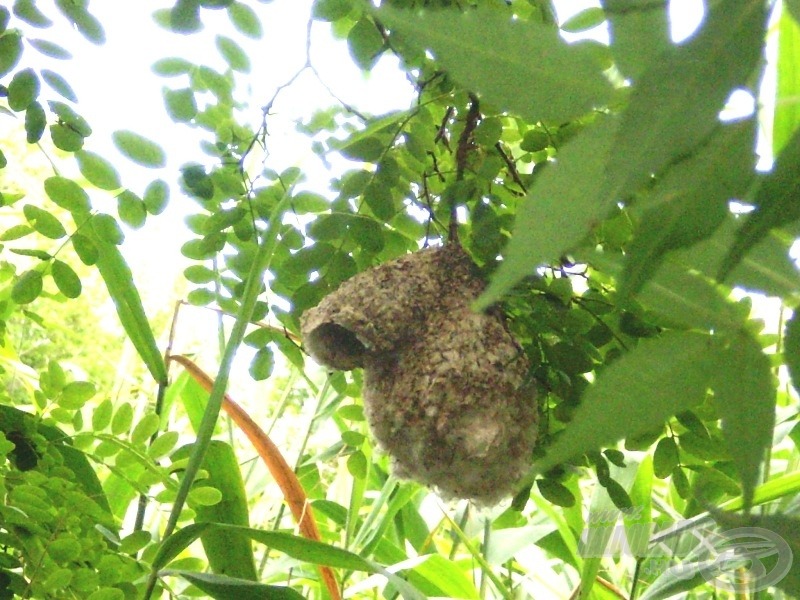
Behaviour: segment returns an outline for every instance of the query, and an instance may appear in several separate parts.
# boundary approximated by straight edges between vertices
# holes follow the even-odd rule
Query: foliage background
[[[0,595],[42,598],[243,597],[663,597],[718,593],[693,533],[756,525],[777,533],[792,550],[797,548],[797,402],[792,383],[798,372],[797,271],[788,254],[796,233],[800,151],[800,7],[796,2],[708,1],[701,29],[682,43],[672,42],[666,4],[607,0],[565,21],[561,2],[452,2],[317,0],[309,10],[304,64],[292,65],[268,37],[284,3],[195,0],[133,6],[132,62],[96,73],[119,90],[119,104],[106,107],[78,97],[69,82],[88,47],[101,53],[107,32],[100,8],[81,0],[18,0],[0,9],[0,82],[2,89],[0,314],[3,324],[2,477]],[[386,457],[372,444],[360,404],[361,373],[323,373],[303,356],[298,316],[352,275],[427,245],[458,238],[490,282],[476,309],[498,302],[529,360],[543,422],[541,449],[516,497],[493,509],[442,501],[431,491],[391,476]],[[357,68],[368,74],[394,55],[412,91],[406,106],[387,112],[327,79],[312,40],[325,22]],[[162,81],[163,114],[138,115],[133,72]],[[330,106],[302,115],[288,132],[277,117],[309,102],[308,80],[331,93]],[[746,596],[799,593],[797,565],[767,591],[744,591]],[[318,162],[281,155],[280,135],[308,145]],[[763,295],[775,298],[772,331],[750,313]],[[720,116],[734,89],[752,98],[753,110]],[[597,26],[608,27],[609,43],[570,37]],[[608,545],[621,529],[636,543],[622,553]],[[156,276],[174,262],[184,269],[177,283]],[[160,258],[146,251],[155,238],[171,238]],[[170,49],[146,43],[150,34],[174,41]],[[94,116],[114,131],[93,131]]]

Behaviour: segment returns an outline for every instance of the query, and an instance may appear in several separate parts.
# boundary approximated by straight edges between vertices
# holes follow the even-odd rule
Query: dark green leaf
[[[671,475],[674,469],[680,463],[679,456],[678,447],[673,437],[666,437],[658,441],[653,457],[653,470],[656,477],[663,479]]]
[[[415,45],[419,50],[431,48],[442,66],[465,87],[481,94],[492,105],[515,112],[534,123],[540,121],[566,122],[604,104],[610,99],[612,87],[586,46],[581,44],[569,45],[559,34],[557,28],[531,21],[523,22],[512,20],[507,12],[484,8],[462,12],[438,11],[417,13],[384,7],[377,11],[380,21],[405,36],[404,42]],[[538,56],[546,56],[548,60],[531,60]]]
[[[766,15],[764,4],[749,0],[713,4],[699,34],[686,43],[661,56],[641,77],[633,89],[628,107],[623,114],[615,145],[615,159],[610,162],[605,177],[601,198],[625,198],[678,158],[694,151],[719,122],[718,114],[734,87],[745,85],[761,57]]]
[[[55,258],[51,266],[51,274],[54,281],[60,292],[69,298],[76,298],[80,296],[82,289],[82,285],[80,279],[73,269],[66,263]]]
[[[352,9],[352,0],[316,0],[313,5],[313,16],[318,19],[331,22],[340,20],[348,15]]]
[[[536,482],[540,493],[546,500],[555,505],[565,507],[571,507],[575,505],[576,500],[572,492],[565,486],[555,480],[547,479],[540,479]]]
[[[249,373],[254,380],[259,381],[267,379],[271,376],[274,366],[274,357],[272,351],[269,347],[262,347],[256,354],[252,360],[249,369]]]
[[[704,398],[712,366],[709,336],[696,333],[671,332],[654,339],[642,341],[632,350],[603,370],[592,385],[586,390],[569,426],[548,450],[546,457],[535,464],[537,471],[541,472],[589,450],[596,450],[621,438],[644,433],[663,423],[674,414],[692,407]]]
[[[40,90],[40,84],[39,79],[33,69],[27,68],[16,72],[8,86],[8,95],[7,99],[10,108],[17,112],[25,110],[30,104],[36,100]]]
[[[165,181],[159,179],[153,181],[145,188],[143,200],[147,212],[152,215],[159,215],[166,209],[169,199],[169,188]]]
[[[67,81],[59,74],[53,71],[46,69],[42,69],[41,74],[44,81],[55,91],[65,98],[73,102],[77,103],[78,99],[74,91]]]
[[[30,225],[39,233],[51,239],[60,239],[66,235],[66,230],[57,218],[47,211],[36,206],[28,204],[23,207],[23,212]]]
[[[715,366],[712,370],[712,384],[714,391],[714,405],[722,420],[722,426],[727,448],[739,473],[742,483],[745,509],[750,509],[754,489],[759,480],[760,466],[772,444],[775,419],[776,391],[769,359],[763,353],[757,340],[745,332],[727,340],[726,346],[719,348],[715,358]]]
[[[249,72],[251,67],[250,60],[244,50],[233,40],[225,36],[217,35],[215,39],[215,43],[218,50],[231,69],[240,72],[245,73]]]
[[[36,5],[35,0],[15,0],[13,7],[14,15],[29,24],[35,27],[45,28],[51,26],[53,22],[43,13],[39,9]]]
[[[192,90],[187,88],[176,90],[164,89],[163,92],[166,108],[171,119],[176,122],[189,122],[197,113],[197,106],[194,94]]]
[[[604,181],[607,160],[617,128],[617,121],[609,116],[601,120],[574,139],[560,151],[558,163],[550,165],[539,175],[519,211],[516,219],[515,230],[500,267],[495,273],[488,288],[476,303],[478,308],[486,308],[522,278],[547,261],[558,259],[564,252],[580,242],[594,224],[606,215],[613,203],[598,201],[598,181]]]
[[[27,108],[25,114],[25,121],[26,141],[30,144],[36,143],[40,140],[44,132],[46,125],[46,115],[44,109],[38,101],[33,101]]]
[[[267,585],[246,580],[206,573],[175,570],[168,570],[160,573],[164,576],[170,575],[182,577],[207,594],[215,600],[260,600],[264,599],[277,600],[303,600],[304,596],[291,588],[284,586]]]
[[[72,59],[72,54],[61,46],[48,40],[40,39],[27,39],[28,43],[35,49],[42,54],[49,57],[61,60]]]
[[[784,352],[785,362],[789,372],[794,390],[800,390],[800,311],[796,310],[786,324],[784,344]]]
[[[609,479],[603,484],[615,507],[622,511],[629,511],[633,506],[631,499],[627,492],[620,483],[613,479]]]
[[[3,77],[14,69],[19,61],[22,51],[22,45],[20,35],[12,31],[8,31],[0,37],[0,77]]]
[[[91,226],[94,233],[103,241],[115,245],[121,244],[124,240],[124,234],[115,218],[110,215],[102,213],[97,213],[91,217]]]
[[[11,15],[8,9],[4,7],[0,7],[0,35],[4,33],[7,29]]]
[[[263,28],[260,20],[255,12],[249,5],[236,1],[231,4],[228,8],[228,15],[235,28],[241,33],[251,38],[257,39],[263,36]]]
[[[76,2],[73,0],[56,0],[56,5],[62,13],[75,27],[84,38],[92,43],[99,45],[105,43],[105,32],[100,22],[90,13],[86,9],[84,4]]]
[[[200,8],[197,0],[177,0],[173,8],[169,10],[167,24],[172,30],[178,33],[186,34],[196,32],[202,29],[202,24],[199,17]]]
[[[108,160],[97,154],[84,150],[75,153],[75,156],[80,170],[83,176],[91,183],[100,189],[109,190],[114,190],[121,187],[119,175],[114,167]]]
[[[129,130],[117,130],[112,135],[112,139],[118,150],[130,160],[145,167],[155,168],[164,167],[166,164],[166,156],[162,148],[156,143],[148,139],[141,135]]]
[[[85,191],[74,181],[70,179],[58,176],[48,178],[44,182],[44,186],[47,196],[56,204],[60,207],[70,211],[80,210],[81,211],[87,211],[91,208],[89,198]]]
[[[51,259],[52,255],[47,252],[41,250],[35,249],[19,249],[13,248],[9,250],[15,254],[22,256],[28,256],[36,258],[43,261],[47,261]]]
[[[36,270],[29,270],[22,275],[15,283],[12,289],[11,294],[12,300],[18,304],[27,304],[35,300],[41,294],[43,286],[43,281],[42,274]]]
[[[143,201],[135,194],[129,190],[124,190],[116,197],[117,201],[118,214],[122,222],[132,228],[137,229],[143,226],[146,220],[147,212]]]

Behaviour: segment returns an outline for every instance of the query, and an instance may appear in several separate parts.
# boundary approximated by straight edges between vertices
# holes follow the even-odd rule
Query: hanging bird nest
[[[394,474],[436,487],[445,497],[468,498],[482,504],[492,504],[515,491],[520,480],[528,471],[537,436],[537,412],[534,386],[527,384],[528,360],[507,330],[500,315],[474,313],[469,307],[485,287],[475,274],[473,262],[458,244],[450,244],[411,254],[356,275],[303,315],[302,330],[305,347],[318,363],[339,370],[364,368],[364,407],[370,428],[384,450],[392,457]]]

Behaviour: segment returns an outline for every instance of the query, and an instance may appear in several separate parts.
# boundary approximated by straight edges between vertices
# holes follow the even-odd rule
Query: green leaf
[[[132,444],[144,444],[152,436],[158,432],[160,425],[160,416],[154,413],[148,413],[137,423],[131,433],[130,440]]]
[[[291,588],[284,586],[267,585],[244,579],[240,579],[207,573],[185,571],[181,570],[168,570],[160,572],[162,576],[172,575],[182,577],[215,600],[260,600],[266,598],[273,600],[303,600],[304,596]]]
[[[249,372],[252,378],[257,381],[261,381],[269,378],[271,375],[274,368],[274,357],[272,351],[269,347],[260,348],[252,360],[249,368]]]
[[[58,403],[65,408],[72,410],[76,410],[80,408],[90,399],[95,395],[97,391],[95,386],[91,382],[85,381],[75,381],[67,384],[62,391]]]
[[[72,102],[77,103],[78,99],[74,91],[67,81],[59,74],[49,69],[41,69],[41,75],[45,83],[64,98]]]
[[[800,205],[795,201],[800,191],[800,128],[798,128],[777,159],[772,170],[762,181],[755,194],[754,203],[757,209],[750,214],[736,235],[736,239],[720,269],[719,277],[722,281],[753,246],[763,239],[771,229],[800,219]]]
[[[80,296],[82,289],[82,285],[80,279],[73,269],[66,263],[55,258],[51,266],[51,275],[56,285],[61,293],[68,298],[76,298]]]
[[[109,190],[113,190],[118,189],[121,185],[119,175],[114,167],[108,160],[97,154],[84,150],[75,153],[75,156],[80,170],[83,176],[91,183],[100,189]]]
[[[33,232],[33,229],[27,225],[23,224],[18,224],[10,227],[0,234],[0,242],[7,241],[12,241],[26,236]]]
[[[800,102],[795,101],[800,95],[800,22],[797,18],[793,19],[787,10],[783,10],[778,23],[777,50],[777,61],[775,66],[776,82],[775,104],[772,131],[772,148],[773,156],[778,156],[796,129],[800,128]]]
[[[8,86],[8,94],[7,99],[9,107],[13,110],[18,112],[26,109],[32,102],[36,100],[40,90],[40,84],[39,79],[33,69],[27,68],[16,72]]]
[[[728,212],[728,201],[741,197],[747,190],[755,163],[755,119],[749,119],[737,124],[722,126],[711,139],[696,155],[673,167],[646,198],[636,206],[644,209],[636,235],[626,249],[625,269],[619,291],[623,298],[639,290],[654,273],[669,251],[693,244],[710,236],[723,222]]]
[[[96,432],[103,431],[111,422],[113,411],[113,404],[110,399],[104,399],[92,413],[92,429]]]
[[[151,459],[156,460],[168,454],[174,448],[178,441],[180,434],[176,431],[167,431],[154,440],[147,450],[147,454]]]
[[[195,67],[195,65],[189,61],[185,59],[177,57],[166,57],[156,61],[152,66],[153,72],[160,76],[171,77],[178,76],[190,73]]]
[[[13,12],[18,18],[35,27],[45,28],[50,26],[54,23],[43,13],[39,9],[36,5],[34,0],[14,0]]]
[[[249,513],[247,496],[237,456],[229,444],[213,439],[209,445],[201,467],[209,474],[203,483],[222,492],[218,502],[208,505],[195,506],[197,523],[221,523],[245,527],[249,527]],[[204,532],[201,538],[211,569],[217,574],[254,581],[258,580],[253,551],[250,538],[240,532],[221,529]],[[172,461],[188,457],[192,446],[186,446],[172,456]]]
[[[404,42],[422,50],[430,48],[444,68],[465,87],[477,92],[494,106],[514,112],[534,123],[540,121],[567,122],[609,102],[613,88],[602,72],[589,48],[583,44],[569,44],[560,36],[557,28],[534,22],[513,21],[508,13],[488,8],[480,8],[459,13],[448,11],[434,11],[417,13],[384,7],[376,11],[380,21],[404,36]],[[545,55],[548,60],[531,60]]]
[[[133,408],[131,404],[127,402],[123,402],[117,409],[113,417],[111,424],[111,431],[113,435],[118,436],[125,434],[127,434],[131,427],[133,419]]]
[[[24,215],[31,227],[39,233],[51,239],[60,239],[66,235],[66,230],[59,220],[49,212],[34,205],[26,204],[23,208]]]
[[[21,37],[17,32],[7,31],[0,38],[0,77],[3,77],[14,69],[19,61],[22,51]]]
[[[674,469],[680,463],[678,447],[673,437],[665,437],[658,441],[653,457],[653,471],[656,477],[663,479],[671,475]]]
[[[141,135],[129,130],[117,130],[112,135],[112,140],[119,151],[130,160],[145,167],[155,168],[164,167],[166,164],[166,156],[162,148],[157,144]]]
[[[73,248],[82,262],[87,265],[93,265],[98,261],[99,254],[97,247],[90,238],[84,235],[76,233],[71,238]]]
[[[248,73],[251,68],[250,60],[246,52],[233,40],[225,36],[217,35],[215,38],[215,45],[223,58],[232,70],[244,73]]]
[[[165,181],[159,179],[151,182],[145,189],[143,197],[143,202],[148,213],[152,215],[159,215],[166,209],[169,199],[169,187]]]
[[[164,88],[163,92],[164,100],[168,114],[173,121],[178,122],[189,122],[197,113],[197,105],[195,99],[194,92],[188,88],[173,90]]]
[[[518,211],[514,233],[504,255],[504,260],[493,276],[489,286],[476,303],[476,309],[484,309],[497,300],[515,284],[545,262],[558,259],[563,253],[580,242],[595,223],[602,219],[612,206],[611,202],[599,202],[597,181],[604,181],[607,161],[618,123],[613,117],[603,118],[573,139],[560,151],[558,162],[549,165],[539,175]]]
[[[84,137],[69,125],[62,123],[57,123],[50,126],[51,139],[56,147],[66,152],[77,152],[83,147],[84,141]]]
[[[671,47],[669,16],[666,5],[650,5],[645,8],[636,0],[602,0],[602,4],[609,21],[612,54],[618,67],[625,75],[636,78],[655,62],[666,51]]]
[[[202,29],[202,24],[199,17],[200,8],[198,0],[177,0],[174,6],[168,12],[167,26],[175,32],[185,34],[197,32]]]
[[[86,10],[83,4],[78,3],[73,0],[56,0],[56,5],[62,13],[75,27],[78,31],[85,39],[94,44],[99,45],[105,43],[105,32],[99,20]]]
[[[141,228],[145,224],[147,213],[144,203],[138,196],[129,190],[124,190],[116,196],[119,218],[128,226],[135,229]]]
[[[124,235],[117,221],[110,215],[102,213],[97,213],[92,216],[91,221],[91,226],[94,233],[104,242],[116,245],[121,244],[124,240]]]
[[[60,60],[67,60],[72,58],[72,54],[60,45],[45,39],[33,39],[27,38],[27,42],[35,49],[42,54],[46,56]],[[2,55],[1,50],[0,55]]]
[[[241,33],[253,39],[261,38],[263,34],[263,28],[260,20],[255,12],[249,5],[236,1],[231,4],[228,8],[228,15],[235,28]]]
[[[604,177],[602,197],[624,198],[632,194],[651,177],[678,159],[692,152],[719,123],[718,114],[734,87],[745,85],[761,57],[766,17],[764,4],[749,0],[738,0],[712,6],[700,32],[689,41],[660,56],[642,75],[633,87],[628,107],[623,113],[614,151],[615,160],[611,161]]]
[[[623,438],[644,433],[663,423],[674,414],[692,407],[704,398],[713,364],[710,353],[711,337],[697,333],[668,332],[655,339],[642,341],[632,350],[603,370],[585,392],[571,422],[548,450],[546,456],[535,464],[536,471],[542,472],[590,450],[596,450]]]
[[[574,495],[567,487],[555,480],[547,479],[538,479],[537,486],[542,496],[549,502],[555,505],[563,507],[571,507],[575,505],[576,500]]]
[[[745,510],[749,510],[752,504],[754,489],[759,480],[760,466],[772,444],[775,421],[776,392],[770,361],[763,353],[757,340],[747,333],[743,332],[727,340],[725,346],[718,349],[712,371],[712,384],[714,391],[714,405],[722,420],[722,426],[727,448],[741,478]]]
[[[11,292],[11,299],[18,304],[27,304],[34,301],[41,294],[43,286],[43,280],[42,275],[39,271],[33,270],[29,270],[22,275],[15,283]]]
[[[6,32],[10,19],[10,13],[8,9],[4,7],[0,7],[0,35]]]
[[[606,19],[606,15],[601,7],[593,7],[581,11],[570,18],[561,25],[561,30],[572,33],[576,33],[592,29],[602,24]]]
[[[33,101],[27,108],[25,114],[25,121],[26,141],[30,144],[38,142],[41,138],[44,132],[47,122],[45,111],[38,101]]]
[[[384,47],[384,41],[374,22],[366,16],[362,16],[350,30],[347,39],[351,55],[358,66],[364,70],[369,70],[375,63]]]

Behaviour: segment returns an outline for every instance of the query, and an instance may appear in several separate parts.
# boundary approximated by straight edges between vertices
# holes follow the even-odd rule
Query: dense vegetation
[[[394,55],[414,94],[409,106],[378,116],[331,93],[292,133],[332,169],[328,185],[311,166],[277,167],[270,137],[278,103],[307,77],[319,77],[308,38],[305,64],[265,97],[252,97],[254,64],[289,60],[258,53],[259,44],[281,23],[270,20],[275,4],[245,0],[184,0],[136,5],[153,17],[137,39],[145,46],[156,28],[178,40],[197,39],[201,50],[179,57],[166,45],[148,75],[163,82],[163,108],[172,125],[161,136],[139,132],[125,111],[114,112],[114,131],[96,131],[69,79],[81,68],[66,30],[103,50],[107,30],[88,0],[17,0],[0,7],[0,225],[0,368],[4,386],[0,392],[0,598],[335,598],[346,597],[559,598],[774,597],[800,594],[800,544],[797,380],[800,376],[800,320],[791,313],[800,295],[800,276],[790,254],[800,216],[800,1],[708,0],[698,31],[675,43],[666,1],[605,0],[565,19],[571,1],[316,0],[309,12],[308,37],[325,23],[364,73]],[[433,490],[395,477],[364,421],[361,370],[327,373],[305,355],[300,317],[350,277],[414,251],[444,242],[463,246],[488,284],[472,308],[500,313],[529,365],[526,382],[541,425],[536,450],[514,496],[493,508],[439,498]],[[149,269],[182,263],[181,304],[144,309],[151,291],[131,267],[130,237],[165,234],[159,225],[176,208],[186,225],[175,256],[152,256]],[[217,326],[210,339],[200,339],[184,326],[190,312]],[[727,546],[734,530],[758,546]]]

